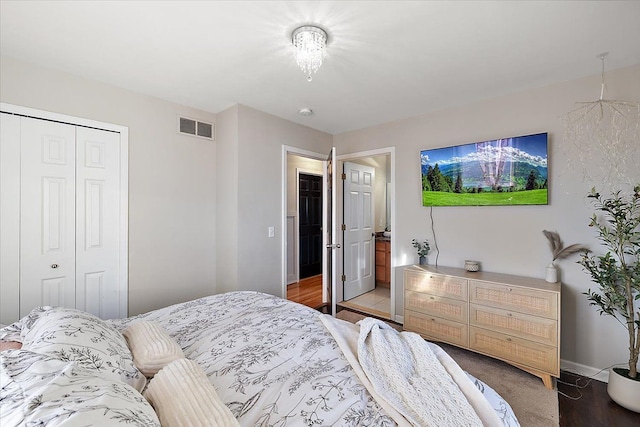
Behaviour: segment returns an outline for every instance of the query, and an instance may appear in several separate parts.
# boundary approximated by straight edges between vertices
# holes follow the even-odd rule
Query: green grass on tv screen
[[[539,189],[535,190],[510,192],[491,192],[469,193],[436,192],[432,191],[422,191],[423,206],[491,206],[504,205],[543,205],[547,204],[547,189]]]

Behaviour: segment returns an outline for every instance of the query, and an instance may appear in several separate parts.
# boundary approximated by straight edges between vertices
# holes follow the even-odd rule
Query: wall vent
[[[185,117],[178,117],[178,133],[194,136],[211,140],[215,140],[214,135],[214,124],[200,121],[193,119]]]

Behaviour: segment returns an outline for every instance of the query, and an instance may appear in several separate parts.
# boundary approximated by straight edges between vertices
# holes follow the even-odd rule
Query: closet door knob
[[[58,268],[58,264],[52,264],[51,267],[53,269]]]

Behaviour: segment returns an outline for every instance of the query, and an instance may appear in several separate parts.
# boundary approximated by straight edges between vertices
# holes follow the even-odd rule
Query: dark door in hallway
[[[299,256],[299,263],[300,279],[316,275],[321,274],[322,270],[322,221],[323,177],[301,173],[299,176],[299,243],[300,247]]]

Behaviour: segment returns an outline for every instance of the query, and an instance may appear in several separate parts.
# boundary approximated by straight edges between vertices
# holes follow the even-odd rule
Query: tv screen
[[[507,138],[421,151],[422,206],[464,206],[527,205],[548,205],[547,133],[529,135]]]

